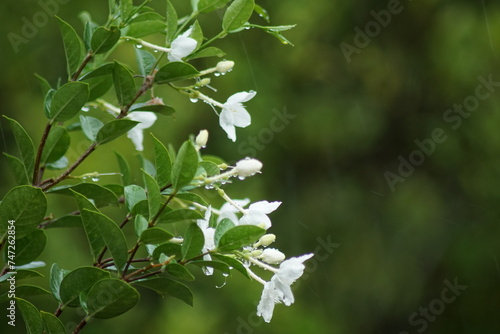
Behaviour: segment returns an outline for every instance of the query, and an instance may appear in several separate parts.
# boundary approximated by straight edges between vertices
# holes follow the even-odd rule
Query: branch
[[[48,122],[45,128],[41,138],[36,157],[33,174],[32,184],[33,186],[37,185],[39,181],[38,181],[40,169],[41,157],[49,134],[52,126],[52,122]]]
[[[84,318],[78,325],[72,333],[73,334],[78,334],[81,330],[87,323],[87,318]]]
[[[71,78],[71,81],[77,81],[79,76],[87,64],[92,58],[94,54],[90,52],[86,55],[86,56],[82,62],[82,63],[75,73],[73,75]]]

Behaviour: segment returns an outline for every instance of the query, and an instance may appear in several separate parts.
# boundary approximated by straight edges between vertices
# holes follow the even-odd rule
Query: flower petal
[[[230,111],[223,109],[220,115],[219,119],[219,123],[222,128],[227,134],[229,139],[231,139],[234,143],[236,140],[236,134],[232,116]]]
[[[263,289],[260,301],[257,307],[257,315],[262,316],[264,320],[268,323],[270,322],[272,318],[275,305],[278,301],[275,290],[273,282],[266,282]]]
[[[139,128],[137,126],[127,132],[127,137],[130,138],[135,147],[136,151],[143,151],[143,129]]]
[[[242,91],[244,92],[239,92],[232,95],[228,98],[226,103],[232,104],[236,103],[240,103],[248,101],[253,98],[256,94],[256,92],[252,90],[248,92]]]
[[[250,205],[249,210],[253,210],[268,214],[274,211],[280,206],[282,202],[278,201],[271,202],[265,201],[260,201],[254,203]]]
[[[169,61],[182,61],[182,57],[183,58],[189,55],[196,49],[197,43],[193,38],[189,37],[192,31],[192,27],[185,32],[177,37],[171,44],[171,48],[172,52],[168,53],[168,57]]]
[[[249,126],[251,123],[251,117],[247,110],[241,105],[238,105],[231,110],[233,114],[233,123],[235,126],[243,128]]]

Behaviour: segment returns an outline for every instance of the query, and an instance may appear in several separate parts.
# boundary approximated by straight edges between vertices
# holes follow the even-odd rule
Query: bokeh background
[[[500,100],[500,37],[500,6],[496,1],[423,0],[415,1],[263,0],[259,3],[271,13],[272,24],[297,24],[296,28],[285,34],[296,46],[283,45],[266,33],[253,29],[217,42],[237,64],[232,73],[211,82],[219,91],[210,95],[222,101],[236,91],[255,89],[258,96],[246,104],[253,117],[253,125],[237,131],[238,141],[232,144],[224,134],[213,111],[203,103],[194,104],[170,91],[158,91],[165,101],[179,109],[175,118],[161,118],[151,130],[163,140],[178,146],[187,136],[207,127],[211,135],[206,153],[219,154],[231,162],[250,154],[264,162],[263,174],[226,188],[231,197],[284,201],[279,210],[272,214],[272,231],[279,236],[276,246],[290,256],[315,252],[295,290],[296,302],[292,307],[277,306],[271,325],[254,316],[262,286],[236,275],[225,284],[223,276],[205,277],[191,284],[196,297],[193,309],[177,300],[145,293],[135,309],[110,321],[93,321],[83,332],[94,333],[294,333],[394,333],[500,333],[498,317],[500,298],[500,230],[499,226]],[[0,112],[21,121],[37,143],[43,130],[42,97],[33,73],[40,73],[54,84],[65,75],[64,55],[57,25],[53,18],[15,52],[7,37],[8,32],[20,33],[24,17],[30,20],[41,8],[37,1],[19,0],[0,3]],[[43,256],[69,270],[88,260],[86,241],[78,230],[47,230],[50,243]],[[105,1],[71,1],[58,7],[58,15],[83,30],[76,15],[85,8],[101,23],[108,13]],[[117,163],[104,149],[78,169],[78,173],[116,171]],[[406,170],[399,165],[418,149],[416,141],[429,141],[440,128],[443,134],[430,154],[412,156],[419,166]],[[135,168],[139,166],[131,143],[125,138],[113,143],[115,149],[124,151]],[[2,157],[0,191],[2,197],[13,184],[13,178]],[[68,198],[53,197],[52,212],[62,214],[75,204]],[[216,34],[220,13],[201,20],[206,35]],[[11,151],[13,143],[7,124],[1,119],[2,150]],[[117,59],[132,61],[133,51],[125,45],[116,52]],[[376,13],[393,9],[384,26],[374,23]],[[482,77],[495,83],[479,91],[489,97],[474,99]],[[64,312],[62,320],[69,325],[83,316],[77,312]],[[35,304],[55,309],[57,304],[44,297],[34,297]],[[471,102],[466,118],[449,108]],[[85,147],[82,137],[74,137],[77,152]],[[152,142],[146,139],[146,156],[151,157]],[[164,10],[164,1],[154,0],[151,5]],[[217,61],[210,59],[198,65],[209,67]],[[182,8],[188,1],[172,0]],[[264,23],[256,14],[251,21]],[[1,331],[6,330],[4,318],[0,324]],[[368,27],[370,36],[360,36]]]

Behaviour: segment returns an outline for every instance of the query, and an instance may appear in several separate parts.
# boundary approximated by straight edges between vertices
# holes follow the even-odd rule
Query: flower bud
[[[237,175],[242,178],[254,175],[256,173],[260,172],[261,169],[263,165],[259,160],[250,158],[246,158],[242,160],[241,160],[236,163],[236,167],[235,167]]]
[[[205,148],[207,143],[209,134],[207,130],[203,129],[205,130],[201,130],[197,136],[196,135],[195,143],[197,147],[201,148]]]
[[[266,247],[273,243],[276,239],[276,236],[273,234],[267,234],[263,236],[259,239],[259,240],[254,246],[256,247],[261,246]]]
[[[285,256],[282,252],[276,249],[272,248],[268,248],[264,250],[260,256],[260,260],[261,259],[265,262],[271,264],[279,264],[284,261],[286,257]]]
[[[209,84],[210,84],[211,81],[210,78],[205,78],[201,79],[198,83],[197,86],[201,86],[199,87],[205,86]]]
[[[220,61],[216,66],[216,71],[220,73],[225,73],[229,71],[231,71],[234,66],[234,62],[232,61]]]

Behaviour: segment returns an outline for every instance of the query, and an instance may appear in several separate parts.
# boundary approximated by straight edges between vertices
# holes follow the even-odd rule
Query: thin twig
[[[86,56],[82,62],[82,63],[75,73],[73,75],[71,78],[71,81],[77,81],[79,76],[87,64],[92,58],[94,55],[93,53],[89,52]]]
[[[33,186],[37,185],[39,181],[38,182],[39,177],[41,158],[46,142],[52,126],[52,122],[49,121],[46,126],[42,135],[38,149],[35,162],[33,174],[32,184]]]
[[[71,333],[74,334],[78,334],[87,323],[87,318],[85,317],[77,326],[73,332]]]

